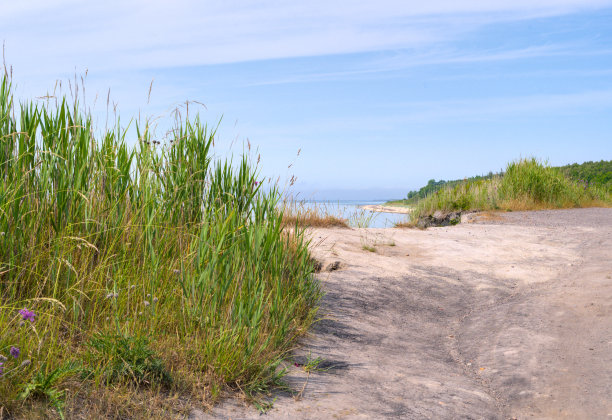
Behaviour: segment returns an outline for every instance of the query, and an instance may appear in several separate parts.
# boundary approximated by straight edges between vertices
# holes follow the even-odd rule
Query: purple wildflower
[[[255,181],[254,184],[256,186],[260,183],[257,181]]]
[[[31,311],[26,308],[25,308],[21,310],[20,309],[19,314],[23,316],[23,320],[29,320],[30,322],[34,322],[36,314],[32,311]]]
[[[17,359],[19,357],[20,353],[20,349],[17,347],[11,346],[10,350],[10,354],[13,358]]]

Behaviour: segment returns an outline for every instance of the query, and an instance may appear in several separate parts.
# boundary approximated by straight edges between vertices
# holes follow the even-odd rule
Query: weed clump
[[[19,395],[19,399],[23,401],[34,399],[42,399],[50,402],[57,411],[60,417],[64,419],[64,399],[65,391],[58,389],[66,377],[74,374],[79,369],[71,363],[67,363],[48,372],[44,365],[37,371],[27,384],[23,387],[23,391]]]
[[[148,339],[144,337],[128,337],[116,334],[109,335],[100,333],[94,335],[90,340],[89,344],[90,348],[89,360],[93,374],[96,369],[100,371],[100,376],[107,385],[119,381],[126,381],[131,382],[138,386],[156,383],[166,386],[171,385],[172,380],[171,376],[164,366],[162,361],[149,346]]]

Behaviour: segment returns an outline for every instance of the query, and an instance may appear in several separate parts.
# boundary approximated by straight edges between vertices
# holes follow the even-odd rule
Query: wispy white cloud
[[[481,80],[490,79],[508,79],[512,78],[525,79],[540,79],[544,78],[548,79],[559,78],[600,78],[612,76],[612,69],[555,69],[524,71],[509,71],[502,73],[497,72],[481,73],[473,73],[469,72],[460,74],[437,76],[433,77],[432,80],[441,81],[446,81],[470,79],[477,79]]]
[[[365,77],[376,74],[393,72],[406,69],[431,65],[447,65],[522,60],[550,57],[572,56],[581,57],[587,55],[592,56],[599,55],[612,56],[612,49],[594,50],[585,51],[580,45],[557,44],[553,45],[532,46],[524,48],[503,50],[487,50],[475,52],[463,51],[433,50],[427,53],[412,52],[396,52],[385,58],[372,60],[361,65],[361,68],[343,71],[327,72],[307,72],[300,74],[294,74],[288,77],[257,81],[249,83],[250,86],[270,85],[344,80]]]
[[[74,66],[99,70],[134,69],[200,65],[280,58],[361,52],[419,47],[450,39],[461,33],[501,20],[531,19],[611,6],[612,0],[556,0],[468,1],[434,0],[423,2],[384,0],[374,2],[330,1],[286,2],[281,0],[206,2],[192,0],[160,1],[126,1],[114,0],[93,3],[68,0],[13,2],[0,0],[0,39],[6,40],[9,61],[21,71],[30,73],[56,71],[71,72]]]
[[[224,0],[108,0],[90,3],[79,0],[0,0],[0,42],[6,41],[7,63],[14,65],[17,85],[27,98],[41,93],[58,78],[89,68],[88,97],[90,103],[99,91],[100,121],[103,126],[106,93],[111,85],[111,97],[120,102],[121,116],[135,116],[148,99],[148,83],[155,77],[152,101],[147,110],[157,116],[174,103],[193,97],[209,105],[205,118],[214,122],[221,113],[227,117],[219,136],[229,144],[238,136],[247,136],[261,148],[267,174],[284,174],[298,147],[303,148],[301,178],[347,186],[406,181],[407,171],[431,172],[432,161],[449,168],[458,163],[455,136],[469,144],[472,134],[495,134],[514,124],[518,136],[529,138],[574,124],[586,130],[612,109],[611,79],[586,76],[607,75],[612,51],[604,49],[609,36],[603,15],[594,31],[590,25],[597,17],[589,11],[612,7],[612,0],[389,0],[367,1],[333,0]],[[275,89],[241,89],[240,83],[281,84],[343,80],[360,79],[355,89],[333,86],[291,86]],[[346,56],[191,70],[184,67],[336,54]],[[429,83],[437,78],[482,77],[485,68],[494,68],[500,83]],[[608,150],[608,127],[601,124],[586,142],[595,157]],[[473,167],[467,174],[490,169],[490,158],[509,160],[524,150],[507,143],[505,156],[497,147],[481,157],[488,162],[481,168]],[[574,72],[551,82],[543,79],[503,80],[508,74]],[[435,139],[447,153],[446,162],[424,139]],[[368,84],[369,78],[398,77],[403,79],[373,84]],[[414,94],[439,100],[402,102]],[[542,149],[558,149],[553,140],[542,140]],[[569,19],[537,19],[582,13]],[[464,122],[477,122],[462,132]],[[563,153],[573,156],[575,149],[566,148]],[[183,68],[175,71],[159,71],[163,68]],[[315,108],[324,101],[324,112]],[[240,118],[240,124],[233,126],[234,118]],[[412,153],[423,143],[420,153]],[[373,162],[372,170],[362,170]]]

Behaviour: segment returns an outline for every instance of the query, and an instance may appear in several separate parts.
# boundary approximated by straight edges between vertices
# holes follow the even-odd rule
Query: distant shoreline
[[[407,214],[411,213],[415,209],[411,207],[390,206],[386,205],[361,205],[360,208],[371,211],[376,212],[392,213]]]

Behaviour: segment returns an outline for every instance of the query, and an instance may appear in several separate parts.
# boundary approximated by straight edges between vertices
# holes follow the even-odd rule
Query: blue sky
[[[363,190],[355,195],[398,197],[432,179],[451,179],[499,170],[509,161],[524,156],[537,156],[555,165],[612,158],[612,1],[599,0],[431,1],[417,2],[382,0],[375,2],[324,1],[296,2],[278,1],[108,1],[91,4],[74,0],[13,2],[0,0],[0,40],[4,40],[7,64],[12,65],[19,97],[38,97],[53,89],[56,80],[87,71],[86,100],[103,126],[108,90],[124,121],[139,113],[163,117],[158,122],[163,127],[169,110],[186,100],[197,100],[207,105],[200,108],[201,117],[213,125],[223,116],[217,143],[219,152],[241,154],[246,138],[261,155],[261,176],[280,177],[282,184],[293,175],[299,180],[294,187],[308,197],[313,191],[344,199],[339,190]],[[146,97],[152,79],[153,89],[149,104]]]

